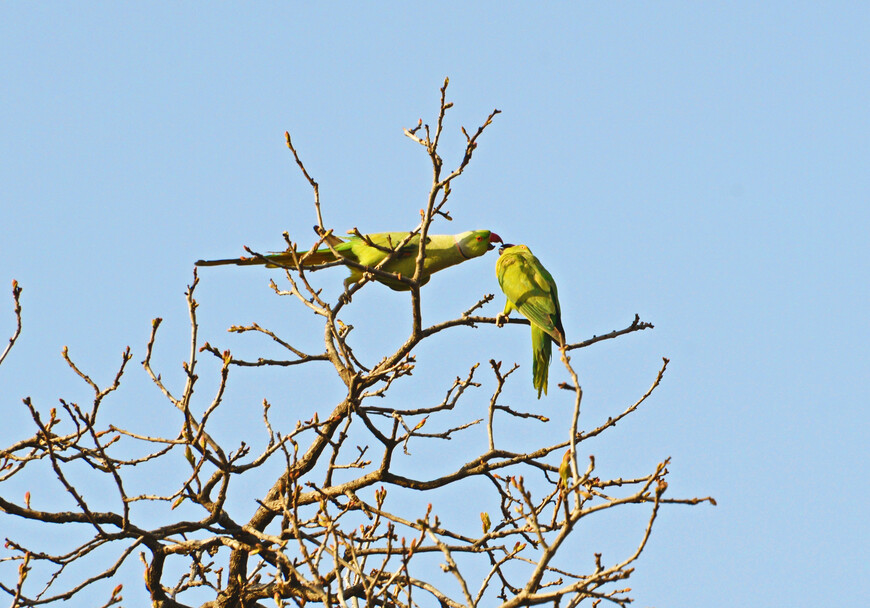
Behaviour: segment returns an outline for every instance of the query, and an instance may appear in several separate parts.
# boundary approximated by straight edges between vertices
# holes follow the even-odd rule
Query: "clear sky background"
[[[483,137],[469,169],[453,186],[450,224],[440,223],[435,233],[485,227],[530,246],[558,281],[566,331],[571,342],[626,326],[637,312],[656,328],[582,350],[573,357],[584,387],[584,422],[590,428],[635,400],[651,383],[664,355],[672,360],[663,384],[637,414],[588,447],[608,474],[639,475],[671,455],[671,496],[715,496],[720,506],[665,508],[630,585],[639,606],[860,606],[870,594],[867,552],[870,245],[870,9],[866,3],[567,3],[535,9],[514,3],[348,3],[165,4],[4,3],[0,9],[0,325],[3,342],[13,329],[9,283],[15,277],[24,288],[24,334],[0,370],[4,446],[33,431],[21,398],[29,394],[45,412],[61,397],[86,404],[89,392],[60,359],[62,345],[100,383],[109,383],[128,344],[134,357],[110,415],[133,426],[172,415],[139,366],[153,317],[164,317],[155,361],[170,384],[180,388],[189,328],[183,293],[196,259],[283,248],[282,232],[303,243],[312,243],[313,198],[283,142],[287,129],[320,186],[325,222],[339,231],[356,227],[365,232],[409,229],[417,223],[431,179],[427,156],[400,129],[435,118],[440,83],[449,75],[451,100],[443,151],[448,166],[458,162],[463,139],[458,127],[476,128],[494,107],[503,111]],[[227,326],[259,321],[311,352],[322,336],[311,314],[270,292],[263,268],[217,268],[200,272],[201,338],[244,357],[279,354],[266,339],[226,334]],[[481,360],[482,388],[466,406],[481,413],[493,384],[485,363],[492,357],[522,365],[504,398],[519,407],[563,417],[571,396],[554,390],[539,403],[532,398],[528,329],[485,326],[440,337],[420,353],[420,370],[403,394],[440,396],[453,379]],[[223,429],[229,442],[261,431],[259,402],[268,397],[280,425],[329,408],[342,393],[287,370],[234,370]],[[349,314],[361,352],[373,358],[398,345],[408,330],[408,296],[374,285],[362,291]],[[425,289],[427,320],[451,318],[497,287],[492,253],[435,277]],[[124,575],[129,606],[144,601],[140,564],[134,558]],[[208,400],[217,363],[203,359],[201,397]],[[635,542],[640,510],[611,533]],[[316,276],[334,297],[346,273],[335,270]],[[33,501],[46,508],[54,481],[48,472]],[[249,509],[262,488],[235,497]],[[568,376],[555,362],[550,386]],[[501,294],[484,312],[494,315],[503,305]],[[17,495],[25,488],[10,484],[0,492]],[[4,517],[0,537],[14,533]],[[577,549],[586,560],[595,544]]]

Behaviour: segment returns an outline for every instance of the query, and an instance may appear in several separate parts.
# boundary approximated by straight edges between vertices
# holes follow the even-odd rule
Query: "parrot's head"
[[[516,245],[508,243],[503,243],[499,250],[499,254],[500,256],[506,253],[513,253],[521,251],[528,251],[528,247],[524,245]],[[513,249],[513,251],[508,251],[509,249]]]
[[[503,243],[502,239],[495,233],[488,230],[479,230],[475,231],[470,231],[459,234],[454,237],[456,245],[463,257],[470,259],[471,258],[481,256],[486,252],[495,248],[495,243]]]

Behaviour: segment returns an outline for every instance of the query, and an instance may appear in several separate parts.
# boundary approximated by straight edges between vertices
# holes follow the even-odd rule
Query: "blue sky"
[[[152,317],[164,317],[156,358],[169,382],[180,383],[188,336],[183,294],[195,259],[283,248],[282,231],[307,244],[315,218],[311,193],[283,142],[287,129],[320,187],[325,222],[338,230],[399,230],[414,227],[429,187],[430,171],[424,151],[403,136],[401,128],[434,119],[439,85],[449,75],[451,109],[442,151],[449,166],[458,161],[463,139],[458,127],[476,128],[494,107],[501,110],[451,197],[452,223],[439,225],[438,233],[485,227],[530,246],[558,281],[565,329],[571,342],[625,326],[638,313],[657,328],[575,353],[589,427],[624,408],[646,390],[665,355],[672,360],[663,384],[642,410],[590,447],[606,470],[631,476],[671,455],[670,491],[676,496],[715,495],[720,506],[666,508],[630,583],[639,606],[858,605],[868,594],[867,463],[870,271],[870,10],[865,3],[665,3],[525,5],[510,3],[268,4],[4,4],[0,10],[0,164],[4,335],[14,326],[7,286],[14,277],[24,286],[24,334],[1,369],[4,446],[30,431],[21,398],[29,394],[44,411],[63,398],[85,402],[89,392],[60,359],[62,345],[96,379],[111,381],[125,345],[134,349],[126,385],[114,402],[119,418],[151,425],[167,408],[140,368]],[[204,269],[199,290],[201,337],[248,358],[275,351],[264,340],[225,334],[227,326],[257,321],[314,350],[320,338],[310,314],[268,290],[268,270]],[[530,384],[528,333],[523,328],[461,330],[420,352],[421,370],[407,390],[440,393],[473,362],[496,358],[522,365],[506,398],[537,411],[564,412],[570,401],[558,391],[535,403]],[[234,372],[224,432],[259,432],[259,402],[266,397],[290,424],[339,398],[285,370]],[[370,285],[348,311],[364,353],[374,357],[403,340],[408,296]],[[494,253],[437,276],[426,289],[425,315],[432,320],[455,316],[485,293],[497,292]],[[137,561],[129,571],[128,598],[143,597]],[[317,276],[334,297],[345,273],[337,270]],[[567,379],[553,364],[551,383]],[[501,295],[486,311],[501,310]]]

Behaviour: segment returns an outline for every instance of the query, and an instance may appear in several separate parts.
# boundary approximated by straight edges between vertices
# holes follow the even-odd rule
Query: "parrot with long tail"
[[[496,275],[502,290],[507,298],[504,310],[497,318],[497,323],[500,327],[512,310],[516,310],[530,321],[533,357],[532,370],[534,388],[538,390],[538,398],[547,393],[548,375],[553,343],[561,347],[566,344],[564,330],[562,323],[556,283],[551,275],[526,245],[504,244],[499,250],[499,257],[496,264]]]
[[[343,238],[330,234],[325,237],[331,248],[325,247],[309,253],[304,251],[296,253],[297,259],[305,258],[302,264],[303,269],[339,261],[343,258],[364,266],[375,267],[385,259],[411,233],[407,232],[386,232]],[[503,243],[502,239],[496,234],[488,230],[476,230],[453,235],[428,235],[420,284],[426,284],[433,273],[482,255],[495,247],[494,243]],[[212,260],[200,260],[194,263],[198,266],[235,265],[264,265],[268,267],[294,267],[294,258],[290,250],[256,257],[246,257]],[[409,278],[414,275],[420,238],[419,233],[401,247],[390,261],[383,266],[381,270]],[[375,275],[375,280],[397,291],[409,290],[409,286],[401,281]],[[345,289],[362,280],[365,270],[349,266],[350,274],[344,282]]]

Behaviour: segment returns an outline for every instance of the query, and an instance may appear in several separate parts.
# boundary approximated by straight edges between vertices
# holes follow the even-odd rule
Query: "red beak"
[[[491,250],[495,248],[494,243],[504,243],[501,237],[492,231],[490,234],[489,241],[488,250]]]

